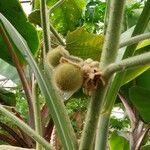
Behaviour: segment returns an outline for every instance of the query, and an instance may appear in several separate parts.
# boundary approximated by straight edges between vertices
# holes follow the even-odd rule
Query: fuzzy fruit
[[[69,54],[62,46],[58,46],[58,47],[52,50],[47,53],[47,60],[48,64],[52,65],[51,66],[55,67],[60,63],[60,59],[65,53],[65,55],[69,55]]]
[[[67,63],[63,63],[59,65],[58,66],[55,70],[53,76],[54,74],[54,82],[59,89],[66,92],[75,91],[76,91],[81,88],[83,81],[83,74],[81,68],[75,65]]]

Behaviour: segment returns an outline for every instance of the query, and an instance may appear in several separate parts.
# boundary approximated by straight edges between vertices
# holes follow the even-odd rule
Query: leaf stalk
[[[146,52],[146,53],[135,56],[125,59],[124,59],[119,62],[113,63],[111,64],[102,71],[102,75],[104,78],[108,78],[113,74],[116,72],[123,71],[125,71],[132,68],[138,67],[144,65],[150,65],[150,52]]]

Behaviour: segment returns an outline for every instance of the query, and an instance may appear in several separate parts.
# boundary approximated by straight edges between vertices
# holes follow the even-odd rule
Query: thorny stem
[[[149,65],[150,63],[150,52],[146,52],[146,53],[135,56],[125,59],[124,59],[119,62],[113,63],[111,64],[102,71],[102,76],[104,76],[106,78],[110,77],[112,74],[118,71],[124,71],[132,68],[137,67],[144,65],[147,65],[145,64]]]
[[[20,78],[24,89],[26,95],[29,108],[29,124],[33,129],[34,127],[34,118],[33,111],[32,96],[31,89],[26,77],[22,67],[18,59],[16,54],[15,53],[14,47],[12,46],[11,42],[8,37],[5,31],[1,25],[0,30],[0,32],[3,37],[4,40],[8,48],[10,55],[11,53],[12,59],[15,65]]]
[[[53,150],[53,149],[49,143],[43,138],[32,129],[26,124],[18,118],[12,114],[12,113],[7,110],[1,105],[0,106],[0,112],[5,116],[6,116],[12,120],[16,126],[17,126],[21,129],[26,132],[26,134],[34,139],[42,145],[43,145],[43,147],[47,150]]]
[[[132,37],[129,39],[121,43],[120,42],[119,48],[131,45],[137,43],[146,39],[150,39],[150,33],[146,33]]]

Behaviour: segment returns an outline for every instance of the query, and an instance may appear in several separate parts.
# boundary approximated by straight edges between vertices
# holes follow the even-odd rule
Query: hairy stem
[[[122,72],[117,73],[114,78],[112,83],[111,84],[109,89],[110,89],[107,94],[108,97],[106,97],[107,101],[105,101],[104,108],[103,106],[104,111],[110,111],[110,113],[113,107],[113,105],[115,101],[115,99],[117,95],[117,93],[122,83],[121,81],[123,80],[125,75],[125,70],[122,74]],[[132,36],[140,34],[144,31],[149,21],[148,22],[148,18],[150,18],[150,8],[149,10],[150,4],[150,0],[148,0],[146,3],[139,20],[133,32]],[[136,43],[136,45],[134,44],[128,47],[127,48],[124,55],[124,58],[126,58],[133,55],[134,51],[138,43]],[[113,96],[110,96],[110,94],[113,94]],[[143,21],[142,25],[141,22],[141,21]]]
[[[116,60],[116,58],[119,46],[119,41],[121,32],[121,28],[123,16],[124,10],[125,0],[119,1],[121,0],[113,0],[111,1],[110,2],[110,11],[109,16],[108,27],[106,31],[106,36],[104,45],[101,57],[101,61],[100,68],[103,69]],[[106,111],[103,114],[102,109],[101,111],[99,107],[98,115],[101,113],[99,121],[99,124],[97,128],[96,137],[95,150],[105,150],[106,148],[107,138],[108,128],[109,116]],[[107,82],[107,86],[104,87],[104,89],[108,90],[110,84],[112,79],[110,77]],[[106,93],[102,98],[103,99],[98,99],[103,102],[106,101],[107,90]],[[103,138],[104,137],[106,138]]]
[[[52,25],[51,23],[50,26],[51,31],[60,43],[61,44],[64,46],[66,45],[62,38],[61,38],[59,34]]]
[[[115,61],[116,58],[119,45],[119,42],[121,30],[121,25],[123,16],[125,0],[120,1],[118,0],[112,0],[110,3],[110,10],[108,23],[108,27],[106,31],[106,35],[105,39],[102,53],[101,58],[101,69],[105,68],[107,65]]]
[[[91,99],[90,103],[88,107],[88,111],[86,117],[86,121],[82,135],[80,144],[79,149],[80,150],[91,150],[93,147],[95,136],[95,134],[97,126],[99,115],[99,109],[100,109],[102,105],[102,101],[101,100],[105,92],[103,87],[102,83],[100,83],[97,90],[93,94],[91,98]]]
[[[118,91],[121,85],[125,75],[125,72],[121,73],[117,73],[113,79],[114,80],[110,83],[109,88],[107,92],[107,94],[105,98],[105,102],[104,103],[102,112],[108,115],[109,116],[105,118],[109,118],[115,101]],[[145,4],[145,6],[143,10],[136,26],[132,35],[133,36],[143,33],[149,21],[150,15],[150,8],[149,10],[150,4],[150,0],[148,0]],[[126,49],[125,55],[124,53],[124,58],[126,58],[133,55],[135,49],[138,43],[135,44],[130,46]],[[103,126],[107,126],[109,123],[109,119],[106,120],[108,121],[106,121],[102,124],[99,123],[99,127],[97,128],[101,129]],[[105,133],[101,134],[98,135],[100,136],[95,139],[103,138],[104,134],[107,134],[108,132],[107,130]],[[99,144],[96,146],[99,148],[101,144],[97,142],[95,143]],[[100,123],[101,121],[101,116],[99,121]],[[97,149],[100,150],[102,149]],[[142,21],[142,25],[141,23]],[[107,129],[108,131],[108,128]]]
[[[132,68],[137,67],[148,64],[150,64],[150,52],[149,52],[135,56],[125,59],[124,59],[119,62],[113,63],[111,64],[102,71],[102,76],[104,76],[106,78],[110,77],[113,73],[120,71],[124,71]]]
[[[33,98],[34,115],[35,121],[35,129],[38,135],[39,134],[41,137],[42,135],[42,127],[41,123],[40,108],[40,104],[38,96],[39,92],[38,94],[38,86],[36,82],[36,80],[35,82],[33,78],[32,92]],[[36,150],[42,150],[42,145],[40,145],[37,141],[36,143]]]
[[[3,115],[8,117],[9,118],[13,121],[15,125],[22,129],[22,130],[26,132],[26,134],[27,134],[42,145],[46,150],[53,150],[53,149],[49,143],[38,134],[26,124],[18,118],[12,114],[12,113],[7,110],[1,105],[0,106],[0,111]]]
[[[95,150],[106,150],[106,146],[108,133],[108,128],[110,116],[110,112],[108,110],[109,107],[107,106],[106,108],[108,109],[104,110],[105,104],[108,98],[109,99],[114,99],[112,98],[116,97],[116,93],[113,92],[118,90],[118,86],[115,85],[123,83],[122,82],[122,77],[119,76],[114,83],[116,84],[114,84],[110,83],[108,86],[107,92],[104,98],[106,99],[104,100],[106,101],[103,100],[103,106],[101,111],[100,114],[98,126],[96,140]],[[111,102],[110,105],[112,105]],[[103,129],[104,127],[105,129],[105,130]],[[103,138],[104,137],[106,138]]]
[[[103,31],[104,35],[106,34],[106,30],[108,25],[109,16],[110,6],[110,0],[106,0],[107,6],[106,4],[106,9],[104,19],[104,33]]]
[[[50,25],[50,29],[51,31],[60,43],[61,44],[64,46],[66,45],[62,38],[61,38],[59,34],[55,29],[51,23]],[[61,5],[62,5],[65,0],[60,0],[52,6],[49,10],[50,15],[54,10],[55,10]]]
[[[120,42],[119,48],[131,45],[137,43],[146,39],[150,39],[150,33],[146,33],[132,37],[129,39],[121,43]]]
[[[25,73],[22,66],[19,61],[15,52],[14,47],[13,47],[11,42],[8,37],[5,31],[1,25],[0,27],[0,32],[8,48],[10,54],[15,65],[21,81],[26,95],[29,108],[29,124],[33,129],[34,127],[34,118],[33,111],[32,96],[31,89],[26,77]]]
[[[40,4],[41,19],[41,24],[43,31],[44,45],[44,57],[46,55],[46,51],[47,52],[51,49],[50,36],[49,20],[49,17],[46,4],[46,0],[40,0],[41,4],[40,2],[41,6]]]

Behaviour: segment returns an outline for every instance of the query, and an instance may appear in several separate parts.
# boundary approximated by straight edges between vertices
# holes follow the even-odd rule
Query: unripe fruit
[[[60,59],[65,53],[65,55],[69,55],[69,54],[62,46],[58,46],[58,47],[52,50],[47,53],[47,60],[48,64],[52,65],[51,66],[55,67],[60,63]]]
[[[65,92],[76,91],[81,88],[83,81],[83,74],[81,68],[75,65],[67,63],[63,63],[59,65],[54,71],[53,78],[54,78],[54,82],[59,89]]]

